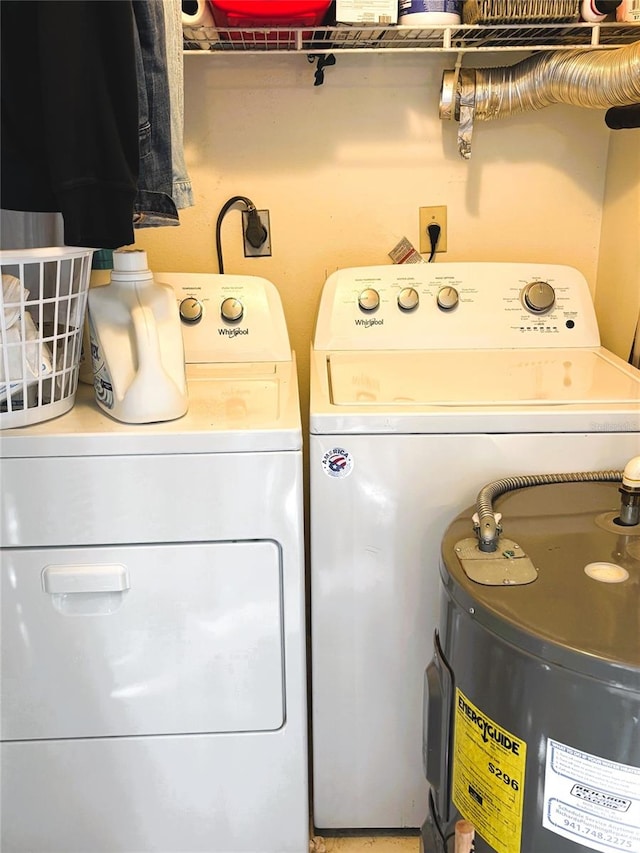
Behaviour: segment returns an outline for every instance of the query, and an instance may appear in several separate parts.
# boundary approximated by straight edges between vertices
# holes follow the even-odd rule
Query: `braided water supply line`
[[[493,510],[493,501],[501,495],[517,489],[540,485],[577,482],[618,482],[622,480],[623,472],[613,470],[598,472],[558,473],[514,476],[500,479],[492,482],[483,487],[476,498],[476,507],[478,518],[478,548],[484,552],[493,552],[497,550],[499,532]]]

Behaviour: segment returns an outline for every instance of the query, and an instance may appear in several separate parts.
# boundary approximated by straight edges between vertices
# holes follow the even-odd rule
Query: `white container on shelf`
[[[398,24],[406,26],[425,26],[455,24],[460,24],[462,4],[459,0],[399,0],[399,11]]]
[[[586,22],[597,22],[604,21],[610,15],[616,13],[617,8],[620,4],[620,0],[582,0],[581,9],[581,18]]]
[[[177,303],[171,286],[156,282],[151,271],[147,267],[147,255],[143,250],[120,250],[114,252],[110,285],[89,290],[89,328],[96,403],[115,419],[128,423],[146,423],[173,420],[184,415],[188,409],[183,340]]]

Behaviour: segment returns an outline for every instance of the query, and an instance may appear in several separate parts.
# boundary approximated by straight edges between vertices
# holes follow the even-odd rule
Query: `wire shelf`
[[[378,51],[397,52],[404,51],[427,52],[506,51],[620,47],[640,40],[640,24],[601,23],[597,24],[581,22],[570,24],[469,25],[421,27],[348,25],[310,28],[257,28],[253,29],[207,28],[190,28],[188,41],[185,34],[184,53],[194,55],[206,55],[232,52],[253,53],[275,52],[280,53],[335,53]]]

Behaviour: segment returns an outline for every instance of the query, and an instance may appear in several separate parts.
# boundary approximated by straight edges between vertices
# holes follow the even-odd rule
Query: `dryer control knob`
[[[232,297],[228,297],[221,302],[221,307],[220,309],[222,318],[227,321],[232,322],[239,321],[243,316],[244,309],[242,303],[238,300]]]
[[[179,305],[179,312],[180,318],[184,323],[195,324],[201,320],[203,313],[203,305],[197,298],[189,296],[183,299]]]
[[[522,295],[523,304],[529,311],[539,314],[549,311],[555,305],[555,292],[552,286],[546,282],[542,281],[535,281],[525,286]]]
[[[379,292],[372,288],[365,288],[358,296],[358,304],[361,309],[365,311],[373,311],[379,306],[380,300]]]
[[[410,311],[416,308],[419,303],[419,295],[415,288],[411,287],[406,287],[399,292],[397,301],[399,308],[405,311]]]
[[[447,311],[451,310],[457,306],[459,301],[459,295],[457,289],[451,286],[445,286],[439,290],[436,298],[438,307],[442,310]]]

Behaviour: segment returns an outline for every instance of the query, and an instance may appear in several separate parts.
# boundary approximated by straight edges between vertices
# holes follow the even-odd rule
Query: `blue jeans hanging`
[[[139,151],[140,161],[137,193],[134,205],[134,228],[174,225],[179,225],[178,211],[172,196],[173,179],[171,137],[171,117],[164,14],[162,0],[133,0],[136,29],[135,38],[138,96],[139,126]]]

